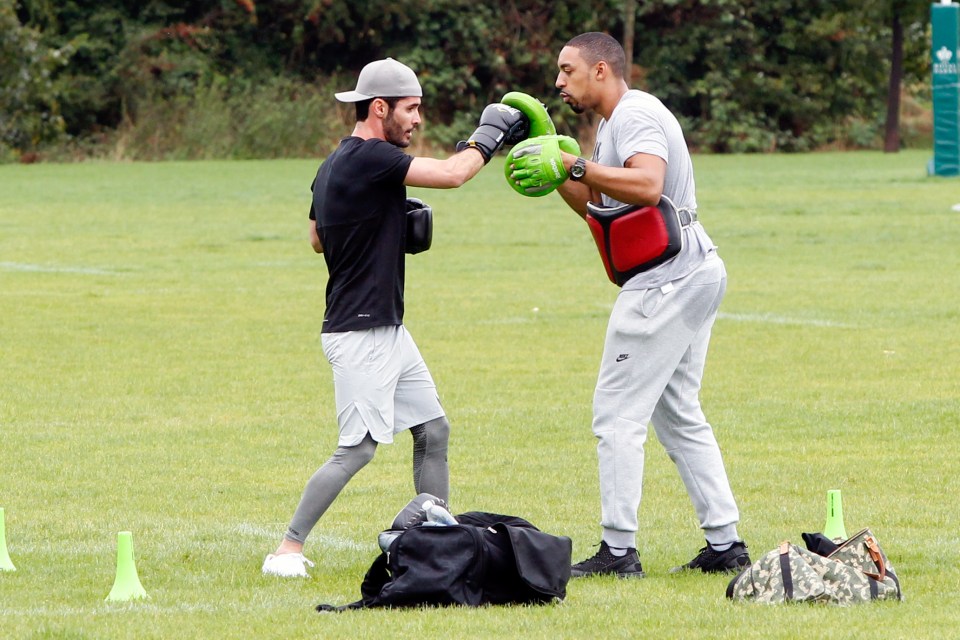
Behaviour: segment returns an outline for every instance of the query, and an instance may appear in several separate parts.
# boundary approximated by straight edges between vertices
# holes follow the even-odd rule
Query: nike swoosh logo
[[[626,360],[631,356],[628,354],[621,354],[617,356],[616,361],[617,362],[621,362]]]

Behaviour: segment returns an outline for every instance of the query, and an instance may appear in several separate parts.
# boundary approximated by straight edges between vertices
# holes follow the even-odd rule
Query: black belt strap
[[[786,602],[793,600],[793,584],[789,558],[789,545],[781,545],[779,560],[784,588],[784,598]]]

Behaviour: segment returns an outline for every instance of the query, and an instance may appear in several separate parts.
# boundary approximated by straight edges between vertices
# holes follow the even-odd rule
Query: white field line
[[[378,549],[375,537],[369,541],[361,543],[351,539],[344,538],[326,535],[319,535],[316,540],[323,546],[338,550],[365,551],[373,551]]]
[[[224,542],[197,542],[196,537],[208,530],[182,523],[175,524],[175,531],[163,529],[150,533],[134,534],[138,555],[149,556],[150,545],[159,543],[183,545],[215,551],[232,546],[233,536],[278,542],[286,529],[287,523],[259,524],[244,522],[220,528]],[[76,542],[60,539],[53,541],[10,541],[11,554],[40,554],[58,557],[92,556],[101,555],[112,558],[116,548],[116,540],[112,534],[105,534],[104,538],[98,541]],[[311,545],[333,550],[367,551],[376,548],[376,538],[362,542],[354,539],[317,532],[311,539]]]
[[[855,328],[856,325],[828,320],[808,319],[793,318],[771,314],[741,314],[720,312],[717,319],[729,320],[740,322],[744,322],[787,325],[808,326],[837,328]]]
[[[718,315],[718,319],[740,322],[759,323],[771,324],[836,328],[857,328],[858,325],[828,320],[794,318],[767,313],[755,314],[729,313],[720,311]],[[612,311],[613,303],[596,304],[595,307]]]
[[[22,272],[47,273],[67,273],[89,275],[117,275],[117,272],[105,269],[90,267],[60,266],[49,266],[33,264],[10,262],[0,262],[0,270]]]
[[[311,546],[319,546],[323,548],[338,550],[367,551],[376,548],[376,538],[362,543],[352,539],[319,533],[311,537]],[[234,526],[231,532],[242,536],[279,540],[286,528],[286,523],[278,523],[268,526],[250,523],[241,523]]]
[[[240,523],[233,528],[232,532],[244,536],[251,537],[272,539],[277,538],[281,535],[284,530],[285,525],[278,523],[274,526],[266,526],[249,523]]]
[[[29,617],[38,616],[54,618],[60,618],[76,616],[89,616],[101,614],[111,614],[126,613],[131,611],[142,612],[167,613],[189,613],[200,612],[213,613],[219,610],[230,609],[239,611],[243,609],[250,609],[252,605],[246,604],[242,607],[235,605],[214,605],[205,603],[162,605],[153,604],[148,600],[136,600],[128,603],[104,604],[97,607],[73,607],[60,604],[46,606],[24,607],[20,608],[10,607],[0,607],[0,616],[24,616]]]
[[[84,556],[104,554],[109,557],[111,553],[115,553],[116,545],[116,540],[107,539],[97,542],[74,542],[62,540],[48,541],[38,540],[10,541],[8,535],[8,544],[12,547],[10,552],[12,556],[15,547],[17,555],[40,554],[62,557]]]

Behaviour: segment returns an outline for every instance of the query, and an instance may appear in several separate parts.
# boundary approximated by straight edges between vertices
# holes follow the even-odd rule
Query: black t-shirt
[[[413,158],[391,143],[377,139],[365,140],[352,136],[343,139],[337,149],[321,164],[313,185],[313,202],[309,218],[315,220],[329,274],[326,292],[326,306],[322,332],[338,332],[402,324],[404,301],[406,189],[403,182]]]

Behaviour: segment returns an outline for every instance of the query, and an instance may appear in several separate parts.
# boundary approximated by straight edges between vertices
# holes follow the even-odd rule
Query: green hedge
[[[351,87],[364,63],[390,55],[417,69],[424,88],[425,141],[446,148],[471,131],[482,107],[510,90],[523,90],[544,99],[564,133],[588,135],[589,127],[561,104],[554,89],[556,54],[568,38],[586,30],[604,30],[622,40],[628,10],[634,16],[634,85],[657,94],[678,114],[695,149],[722,152],[800,151],[828,146],[875,147],[884,114],[891,11],[898,11],[906,28],[906,80],[909,87],[926,86],[928,35],[925,4],[901,0],[653,0],[643,3],[609,0],[586,3],[547,3],[537,0],[485,3],[463,0],[289,0],[269,3],[252,0],[189,1],[75,0],[0,0],[0,161],[40,155],[59,158],[97,155],[143,158],[273,157],[319,153],[344,133],[343,113],[330,96],[333,90]]]

